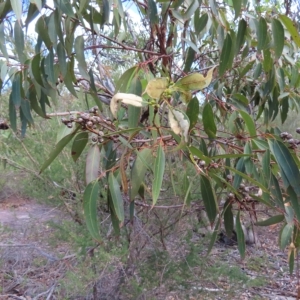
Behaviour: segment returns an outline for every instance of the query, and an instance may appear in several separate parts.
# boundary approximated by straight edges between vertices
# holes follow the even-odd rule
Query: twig
[[[48,298],[49,294],[50,296],[51,297],[52,294],[56,285],[56,282],[55,284],[51,286],[48,290],[39,294],[32,299],[35,300],[36,300],[40,297],[48,294],[48,295],[46,299],[47,299],[49,300],[50,298]]]

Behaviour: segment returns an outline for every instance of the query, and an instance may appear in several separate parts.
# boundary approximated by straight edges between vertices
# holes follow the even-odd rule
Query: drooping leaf
[[[148,0],[148,15],[150,22],[151,26],[152,26],[158,23],[159,19],[158,17],[158,13],[156,5],[156,2],[153,0]]]
[[[273,43],[273,45],[275,52],[275,58],[278,59],[281,55],[283,50],[284,44],[284,29],[280,21],[276,19],[272,18],[271,24],[272,24]]]
[[[238,211],[236,218],[236,229],[238,244],[238,249],[242,259],[244,259],[245,255],[245,241],[244,230],[243,230],[240,218],[240,211]]]
[[[4,23],[3,21],[0,25],[0,50],[6,59],[8,60],[8,54],[6,46],[6,40],[4,32]]]
[[[202,117],[204,129],[209,138],[215,138],[217,129],[214,119],[214,114],[211,105],[208,103],[204,105]]]
[[[251,137],[256,137],[257,133],[256,135],[256,130],[255,125],[253,119],[247,112],[240,110],[239,112],[241,115],[245,123],[249,133]]]
[[[152,187],[152,205],[154,206],[156,203],[158,199],[160,192],[161,187],[162,185],[165,168],[165,154],[163,149],[161,145],[159,145],[157,149],[156,158],[154,164],[153,173],[154,171],[154,177]]]
[[[88,141],[88,133],[86,132],[79,132],[81,133],[77,134],[73,142],[71,151],[71,155],[75,163],[77,161],[84,149]]]
[[[19,22],[15,22],[14,31],[15,49],[18,55],[19,60],[22,64],[23,63],[25,62],[24,45],[25,47],[24,34],[21,25]]]
[[[281,233],[280,238],[280,247],[283,251],[286,247],[286,246],[290,244],[293,232],[293,224],[289,224],[289,223],[285,225]]]
[[[36,33],[38,34],[39,38],[41,38],[44,43],[48,49],[49,50],[52,46],[53,43],[52,42],[49,36],[48,29],[48,27],[45,21],[44,16],[41,16],[36,23],[35,28]]]
[[[189,139],[188,134],[190,126],[190,122],[188,118],[184,112],[177,109],[169,109],[168,117],[171,129],[175,134],[179,134],[184,138],[185,142],[188,142]]]
[[[151,162],[153,158],[152,154],[152,150],[150,148],[146,148],[141,150],[138,154],[131,170],[130,181],[131,183],[130,198],[132,202],[133,200],[138,193],[141,185],[145,178],[145,175],[148,169],[148,166]]]
[[[230,65],[229,65],[232,48],[232,40],[230,34],[228,33],[225,38],[223,46],[220,57],[219,74],[220,76],[224,76],[223,75],[227,69],[231,67]]]
[[[224,224],[227,236],[229,237],[227,238],[231,238],[232,234],[233,234],[234,226],[234,217],[232,211],[232,205],[230,202],[231,200],[229,199],[225,202],[224,207]]]
[[[287,189],[289,185],[291,185],[295,192],[296,192],[297,196],[300,196],[300,184],[299,186],[300,178],[300,174],[299,169],[293,157],[288,149],[281,141],[268,139],[270,149],[276,160],[280,168],[280,169],[282,176],[285,176],[288,181],[288,183],[283,182],[286,186]]]
[[[182,88],[186,90],[201,90],[209,86],[212,80],[213,70],[214,72],[215,67],[212,67],[207,73],[206,77],[199,73],[193,73],[186,76],[177,81],[175,84],[176,87]]]
[[[268,226],[280,223],[281,222],[284,220],[284,215],[277,215],[272,217],[271,217],[263,221],[256,222],[255,225],[258,226]]]
[[[108,181],[109,189],[111,196],[114,208],[114,212],[115,212],[118,219],[122,224],[124,221],[124,205],[122,195],[121,193],[119,184],[112,172],[110,172],[108,177]]]
[[[262,17],[260,17],[259,22],[258,20],[256,31],[258,43],[257,47],[258,51],[264,50],[267,44],[267,25],[266,20]]]
[[[194,25],[196,33],[199,35],[202,30],[206,27],[208,20],[208,14],[206,13],[202,14],[200,18],[199,16],[199,12],[197,15],[197,10],[194,17]]]
[[[21,72],[17,72],[14,76],[14,78],[12,84],[12,90],[11,95],[12,93],[12,99],[14,104],[16,108],[20,107],[21,103],[22,95],[21,96],[22,82],[22,74]]]
[[[55,6],[60,9],[63,13],[70,17],[75,17],[71,4],[69,0],[54,0]]]
[[[78,62],[78,68],[80,72],[81,75],[87,80],[89,80],[89,76],[87,72],[87,66],[85,57],[84,52],[84,39],[82,35],[78,36],[77,36],[75,40],[75,46],[76,59]]]
[[[300,46],[300,36],[296,26],[293,22],[288,16],[284,15],[279,15],[279,18],[280,20],[284,25],[289,32],[293,40],[297,45],[299,48]]]
[[[168,78],[164,77],[160,78],[156,78],[149,81],[146,87],[145,92],[146,93],[152,98],[155,99],[160,99],[160,98],[162,94],[167,88],[169,84],[169,82]]]
[[[186,114],[189,120],[190,120],[190,125],[189,130],[190,132],[192,128],[194,128],[198,120],[200,108],[199,103],[199,101],[197,97],[193,97],[191,101],[189,102],[186,110]]]
[[[244,159],[242,156],[238,161],[236,165],[236,170],[240,172],[240,173],[244,173],[245,169],[245,166]],[[242,176],[238,173],[234,176],[233,186],[236,190],[239,187],[242,180]]]
[[[21,23],[22,11],[22,1],[18,0],[10,0],[11,5],[14,12],[19,23],[20,21]]]
[[[72,140],[76,133],[79,128],[78,126],[77,128],[74,132],[69,135],[66,136],[61,140],[57,143],[55,147],[51,152],[48,159],[44,162],[41,168],[39,173],[42,173],[52,162],[64,148],[68,143]]]
[[[10,125],[12,129],[16,132],[17,130],[17,119],[16,108],[14,104],[13,99],[12,93],[10,93],[9,100],[9,115]]]
[[[297,220],[300,220],[300,211],[299,198],[292,187],[290,186],[289,186],[286,191],[288,196],[286,200],[288,202],[290,202],[294,210],[295,214],[297,218]]]
[[[203,175],[201,175],[200,178],[200,185],[202,198],[207,215],[211,224],[214,222],[217,215],[219,209],[217,203],[216,198],[210,179]]]
[[[97,215],[97,204],[99,197],[99,184],[97,180],[90,182],[85,189],[83,196],[83,206],[85,219],[87,227],[91,235],[95,240],[100,241],[101,239],[99,231],[99,223]]]
[[[242,5],[242,1],[240,0],[232,0],[233,5],[235,13],[235,19],[237,19],[237,18],[240,14]]]
[[[41,74],[40,67],[40,62],[41,58],[40,53],[36,55],[35,55],[32,60],[31,63],[31,72],[35,80],[40,86],[44,87],[44,85]]]
[[[87,154],[86,163],[86,184],[88,184],[98,178],[99,171],[100,155],[100,150],[98,144],[93,144],[89,149]]]

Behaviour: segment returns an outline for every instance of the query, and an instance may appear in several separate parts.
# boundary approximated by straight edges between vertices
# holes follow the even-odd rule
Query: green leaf
[[[299,184],[300,180],[300,176],[299,169],[295,161],[288,148],[280,141],[276,140],[270,140],[272,139],[268,140],[270,148],[270,149],[276,160],[280,168],[281,174],[287,178],[289,186],[290,184],[296,193],[298,197],[299,195],[300,197],[300,186]],[[287,183],[285,183],[287,186],[284,187],[288,188]]]
[[[268,226],[276,224],[282,222],[284,219],[284,215],[277,215],[272,217],[271,217],[263,221],[256,222],[254,225],[259,226]]]
[[[241,173],[244,173],[245,169],[245,166],[244,159],[242,156],[238,161],[236,165],[236,170]],[[234,176],[233,187],[236,189],[238,189],[242,180],[242,176],[238,173]],[[229,166],[228,168],[230,169]]]
[[[256,137],[257,133],[256,135],[256,130],[255,125],[253,119],[247,112],[240,110],[239,112],[241,115],[245,123],[247,128],[250,135],[250,137]]]
[[[279,15],[279,18],[280,20],[284,25],[289,32],[292,38],[297,45],[299,48],[300,46],[300,38],[299,33],[297,27],[290,18],[285,15]]]
[[[295,256],[295,250],[297,250],[293,248],[295,247],[291,247],[290,246],[288,259],[289,263],[289,271],[291,276],[293,273],[294,268]]]
[[[93,144],[89,149],[87,154],[86,163],[86,183],[88,184],[98,178],[99,170],[99,165],[101,156],[100,155],[100,150],[98,144]]]
[[[149,164],[151,164],[151,162],[153,158],[152,154],[152,150],[149,148],[145,148],[138,152],[137,158],[136,159],[131,170],[130,181],[131,182],[130,199],[132,201],[138,193],[143,181],[144,181],[146,172],[147,172]]]
[[[20,21],[21,23],[22,11],[22,4],[23,2],[19,0],[10,0],[11,5],[14,12],[19,23]]]
[[[256,32],[258,41],[257,50],[259,51],[264,50],[267,44],[267,25],[266,20],[262,17],[260,17],[259,21],[257,24]]]
[[[122,197],[119,184],[112,172],[110,172],[108,177],[108,181],[109,189],[111,196],[113,204],[114,210],[119,221],[122,223],[124,222],[124,206]]]
[[[192,128],[194,128],[198,121],[199,113],[200,109],[199,105],[199,101],[197,97],[193,97],[191,101],[189,102],[187,106],[186,113],[187,116],[190,121],[190,125],[189,130],[190,132]]]
[[[200,18],[199,16],[199,12],[198,14],[197,11],[196,11],[194,19],[194,25],[196,34],[199,35],[202,30],[206,27],[208,20],[208,14],[206,13],[202,14]]]
[[[44,87],[44,85],[41,74],[40,66],[40,62],[41,58],[40,53],[36,55],[35,55],[32,60],[31,65],[31,72],[35,80],[40,86]]]
[[[232,40],[230,35],[229,32],[226,36],[221,53],[220,58],[219,75],[222,76],[228,68],[232,67],[230,66],[229,65],[232,48]]]
[[[21,72],[17,72],[14,76],[14,78],[12,82],[12,99],[14,104],[16,108],[20,107],[21,103],[22,95],[21,96],[22,82],[22,74]]]
[[[280,246],[281,250],[283,250],[287,247],[286,246],[290,244],[293,232],[293,224],[286,224],[283,229],[280,236]]]
[[[99,197],[99,184],[97,180],[90,182],[85,189],[83,196],[83,206],[85,219],[87,227],[91,235],[95,240],[100,241],[101,239],[99,232],[99,223],[97,215],[97,204]]]
[[[284,45],[284,29],[280,21],[276,19],[272,18],[271,24],[272,24],[273,43],[273,45],[275,52],[275,58],[278,59],[279,59],[282,53]]]
[[[59,8],[63,13],[70,17],[75,17],[71,4],[69,0],[54,0],[55,6]]]
[[[101,11],[101,17],[102,15],[101,23],[99,24],[104,25],[109,23],[110,15],[110,11],[111,7],[110,9],[111,4],[110,1],[106,0],[102,0]]]
[[[153,0],[148,0],[148,15],[150,22],[151,26],[155,25],[156,23],[157,25],[159,21],[157,8],[156,6],[156,2]]]
[[[75,40],[75,48],[76,58],[78,62],[78,68],[80,72],[81,75],[87,80],[89,80],[90,79],[88,74],[87,71],[87,66],[84,53],[84,39],[82,35],[81,36],[77,36]]]
[[[57,48],[57,54],[60,70],[63,77],[66,75],[67,71],[67,67],[66,54],[63,46],[62,43],[58,43]]]
[[[3,21],[0,25],[0,50],[6,59],[8,60],[8,53],[6,47],[6,41],[4,31],[4,23]]]
[[[240,0],[232,0],[233,5],[235,13],[235,19],[237,19],[237,18],[240,14],[242,5],[242,1]]]
[[[24,63],[26,59],[24,52],[24,47],[25,43],[24,38],[24,34],[21,26],[19,22],[15,22],[14,31],[15,49],[18,55],[18,56],[20,63]]]
[[[39,173],[42,173],[52,162],[64,148],[68,143],[72,140],[76,133],[79,128],[78,126],[77,129],[72,133],[71,134],[66,136],[61,140],[57,143],[55,147],[51,152],[48,159],[44,162]]]
[[[295,214],[297,218],[297,220],[300,220],[300,212],[299,197],[298,199],[297,195],[294,190],[291,186],[289,186],[286,191],[288,196],[286,200],[286,202],[290,202],[294,210]]]
[[[36,23],[35,27],[35,31],[36,31],[38,35],[42,40],[48,49],[49,50],[52,46],[53,44],[49,36],[48,29],[48,27],[44,19],[46,17],[42,16],[41,16]]]
[[[242,259],[244,259],[245,255],[245,238],[244,233],[241,222],[240,217],[240,211],[238,211],[236,218],[236,229],[238,244],[238,249]]]
[[[17,118],[15,105],[14,105],[12,92],[10,93],[9,102],[9,115],[10,125],[12,129],[16,132],[17,130]]]
[[[161,145],[159,145],[157,149],[157,153],[156,158],[154,163],[154,167],[153,171],[154,173],[154,177],[152,187],[152,198],[153,202],[152,205],[154,206],[156,203],[158,199],[163,180],[163,178],[165,167],[165,154],[163,149]]]
[[[275,176],[271,173],[269,188],[271,193],[272,197],[277,205],[283,209],[284,207],[283,197],[281,191],[278,181]]]
[[[133,76],[137,74],[138,70],[138,67],[133,67],[125,71],[117,82],[115,90],[117,92],[127,92],[129,84],[131,83]]]
[[[208,102],[204,107],[202,115],[204,130],[210,139],[211,138],[215,138],[217,129],[214,119],[214,114],[211,106]]]
[[[81,132],[77,134],[73,142],[72,146],[71,155],[75,163],[77,161],[84,149],[88,141],[88,133],[86,132]]]
[[[208,256],[212,249],[212,248],[216,241],[219,235],[220,223],[220,218],[219,218],[216,223],[216,225],[211,236],[210,243],[208,247],[207,254]]]
[[[224,207],[224,224],[227,236],[230,238],[231,238],[234,228],[234,217],[232,211],[232,205],[230,202],[231,200],[229,199],[225,202]]]
[[[204,205],[206,212],[211,224],[214,222],[218,212],[218,207],[215,194],[213,189],[211,183],[210,179],[203,175],[201,175],[200,178],[200,183],[202,199],[204,203]]]

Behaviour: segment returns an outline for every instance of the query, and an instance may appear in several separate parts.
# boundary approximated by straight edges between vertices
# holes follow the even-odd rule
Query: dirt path
[[[68,218],[60,208],[37,203],[33,200],[27,199],[17,195],[12,195],[0,199],[0,299],[30,300],[47,299],[94,299],[90,297],[77,296],[63,297],[59,294],[60,280],[65,276],[66,272],[74,270],[74,261],[76,257],[70,250],[70,245],[62,243],[54,246],[49,243],[50,238],[54,232],[53,227],[49,226],[48,221],[59,222]],[[262,248],[249,247],[246,260],[241,263],[236,247],[227,248],[223,245],[217,245],[212,252],[212,261],[220,261],[228,263],[229,269],[233,266],[237,266],[244,271],[249,278],[265,281],[265,285],[249,288],[238,287],[242,292],[232,299],[246,300],[255,299],[286,300],[296,299],[296,292],[297,280],[296,276],[289,277],[286,253],[278,250],[277,241],[277,234],[278,228],[266,228],[260,234],[262,238]],[[217,292],[216,296],[201,296],[197,298],[192,297],[183,299],[226,299],[218,296],[226,287],[226,281],[222,287],[222,278],[217,285],[195,286],[194,288],[213,294]],[[171,292],[163,298],[160,297],[156,299],[181,300],[176,292]],[[113,296],[99,299],[135,299],[133,298],[115,298]],[[254,261],[250,258],[259,259]]]

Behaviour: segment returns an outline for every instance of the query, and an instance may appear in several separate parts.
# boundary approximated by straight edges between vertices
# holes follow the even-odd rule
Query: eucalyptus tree
[[[58,112],[66,126],[52,152],[41,167],[41,171],[45,170],[68,143],[72,143],[72,156],[75,162],[87,146],[88,150],[86,161],[86,188],[84,192],[84,210],[88,229],[96,242],[101,240],[97,210],[99,190],[106,186],[106,196],[113,226],[118,233],[124,224],[126,212],[133,222],[138,198],[151,198],[151,202],[143,202],[143,206],[151,208],[162,202],[162,188],[167,177],[176,192],[176,185],[180,183],[172,174],[172,166],[183,172],[185,184],[182,188],[182,207],[197,207],[203,203],[211,226],[215,229],[212,235],[212,245],[216,238],[219,227],[223,221],[228,236],[233,231],[235,217],[240,255],[245,256],[245,240],[240,219],[240,211],[247,210],[258,225],[282,224],[280,235],[280,247],[285,249],[288,245],[292,269],[295,251],[299,248],[300,194],[300,162],[297,155],[297,147],[300,141],[270,125],[273,120],[279,118],[283,124],[291,110],[299,110],[299,55],[300,37],[297,29],[299,18],[292,18],[292,2],[275,1],[272,7],[262,1],[249,1],[181,0],[177,1],[61,0],[32,0],[28,6],[16,0],[8,0],[0,2],[0,21],[1,83],[10,81],[12,88],[9,101],[9,119],[12,130],[24,132],[34,122],[33,113],[47,119],[47,106],[58,101],[61,88],[84,101],[89,96],[96,104],[88,111],[71,113]],[[255,203],[275,209],[277,214],[266,220],[256,220]],[[29,28],[35,29],[34,53],[27,52],[25,46]],[[200,188],[201,200],[195,200],[190,196],[195,188]],[[191,177],[182,166],[182,161],[193,171]]]

